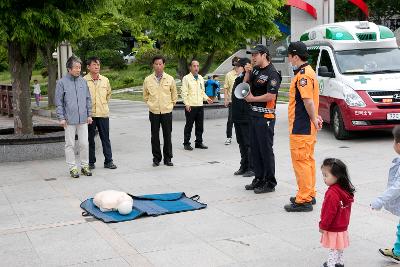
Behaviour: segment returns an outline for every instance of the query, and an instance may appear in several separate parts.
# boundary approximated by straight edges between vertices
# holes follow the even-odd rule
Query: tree
[[[363,0],[368,5],[369,9],[369,20],[379,23],[383,20],[390,18],[397,14],[400,14],[400,1],[396,0],[384,0],[384,4],[382,0]],[[335,20],[338,21],[354,20],[356,18],[360,20],[366,20],[365,16],[357,7],[353,5],[347,0],[335,0]]]
[[[2,0],[0,3],[0,29],[5,35],[8,51],[8,56],[12,80],[13,94],[14,130],[16,134],[33,134],[31,106],[30,99],[30,89],[29,84],[39,45],[50,43],[53,44],[80,34],[85,30],[81,23],[84,14],[88,13],[95,7],[101,7],[107,0],[98,0],[94,6],[93,1],[89,0],[72,1],[68,0],[63,1],[53,0],[40,1],[38,0],[27,1],[23,0]]]
[[[207,54],[207,58],[200,73],[205,74],[211,65],[216,52],[234,49],[247,38],[259,39],[262,35],[270,37],[278,35],[279,31],[273,22],[275,17],[279,14],[278,10],[287,1],[283,0],[255,0],[251,1],[237,0],[189,0],[185,1],[173,0],[155,0],[146,2],[147,9],[144,13],[148,15],[148,19],[151,29],[151,35],[162,42],[164,44],[164,48],[176,55],[179,60],[179,65],[178,72],[182,76],[188,72],[187,67],[189,60],[205,53]]]

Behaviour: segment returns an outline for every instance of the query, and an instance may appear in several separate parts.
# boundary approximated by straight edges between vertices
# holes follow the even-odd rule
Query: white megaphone
[[[234,94],[238,99],[242,99],[248,96],[250,92],[250,85],[247,83],[243,82],[243,83],[238,84],[235,89]]]

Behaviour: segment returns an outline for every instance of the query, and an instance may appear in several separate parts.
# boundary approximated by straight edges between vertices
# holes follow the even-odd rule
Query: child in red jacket
[[[332,158],[328,158],[324,160],[321,168],[325,184],[329,186],[328,190],[326,191],[321,211],[321,219],[319,223],[319,226],[321,234],[321,242],[322,246],[329,249],[328,261],[323,264],[324,267],[344,267],[343,250],[348,247],[349,243],[348,233],[347,230],[349,223],[355,189],[351,182],[348,174],[346,165],[341,160]]]

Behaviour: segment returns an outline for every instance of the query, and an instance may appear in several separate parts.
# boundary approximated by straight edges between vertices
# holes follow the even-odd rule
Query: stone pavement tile
[[[83,263],[98,260],[110,259],[119,257],[112,248],[108,245],[106,241],[99,237],[96,231],[87,224],[77,224],[68,226],[52,228],[27,232],[29,238],[43,263],[49,265],[69,265]]]
[[[267,257],[269,258],[269,261],[280,256],[281,252],[285,251],[289,254],[301,251],[300,249],[281,239],[277,237],[273,236],[269,234],[264,233],[262,234],[254,235],[235,238],[228,238],[220,240],[208,242],[214,247],[235,259],[236,261],[240,262],[244,261],[261,259]]]
[[[325,261],[326,251],[310,250],[312,251],[296,250],[292,250],[289,246],[288,249],[280,248],[284,250],[274,254],[270,255],[270,251],[265,251],[261,252],[260,256],[254,259],[250,258],[244,261],[240,261],[233,264],[219,266],[221,267],[266,267],[264,266],[272,267],[318,267],[322,266],[323,262]]]
[[[255,226],[267,232],[277,234],[286,233],[291,232],[292,234],[298,231],[302,234],[304,229],[311,229],[312,226],[315,231],[318,232],[318,227],[320,212],[315,210],[311,212],[303,213],[288,213],[284,210],[282,205],[282,210],[280,213],[266,214],[262,214],[244,217],[241,218],[242,220]],[[319,238],[316,239],[319,240]]]
[[[236,217],[242,217],[253,216],[263,214],[282,213],[283,203],[289,199],[285,196],[270,198],[266,195],[261,195],[256,199],[245,199],[234,201],[233,200],[229,202],[215,203],[215,207],[225,212],[226,213]]]
[[[0,206],[7,205],[9,205],[9,201],[8,201],[6,196],[3,191],[1,187],[0,190]]]
[[[21,226],[21,224],[17,216],[15,215],[4,215],[0,214],[0,219],[1,217],[0,224],[0,231],[5,230],[20,228]],[[0,208],[1,210],[1,206]]]
[[[6,194],[7,198],[11,204],[37,200],[54,198],[58,196],[58,195],[54,190],[47,182],[43,181],[31,181],[27,182],[21,183],[14,185],[4,186],[2,189],[5,194]]]
[[[74,207],[71,204],[76,202],[75,199],[65,198],[52,198],[54,199],[49,199],[26,202],[13,204],[13,208],[21,223],[21,225],[25,227],[43,224],[49,224],[61,222],[66,222],[75,220],[82,219],[81,214],[82,211],[78,205]]]
[[[352,217],[350,222],[349,229],[349,233],[353,233],[359,236],[364,239],[369,239],[374,236],[395,236],[397,229],[398,222],[398,218],[394,217],[393,219],[389,219],[384,217],[380,217],[378,213],[372,214],[373,211],[371,211],[370,216],[356,218]]]
[[[90,267],[107,267],[111,266],[116,267],[121,267],[130,266],[127,261],[122,258],[110,258],[112,259],[107,259],[94,261],[76,264],[70,265],[68,266]]]
[[[40,259],[26,234],[27,233],[15,233],[17,234],[0,235],[0,261],[2,266],[42,266]]]
[[[359,240],[352,242],[350,239],[350,246],[346,249],[344,253],[345,261],[346,266],[351,266],[374,267],[380,267],[389,266],[393,265],[393,262],[388,261],[378,254],[379,247],[374,242],[366,240]]]
[[[61,180],[65,187],[65,190],[71,194],[72,194],[78,198],[82,201],[86,200],[88,198],[93,197],[98,192],[111,189],[118,190],[122,190],[122,189],[108,181],[103,178],[99,178],[94,176],[89,177],[85,176],[81,176],[80,178],[76,179],[70,178],[63,180]]]
[[[148,230],[141,232],[132,233],[124,236],[123,238],[133,246],[138,252],[142,254],[148,252],[158,251],[172,248],[178,245],[192,244],[194,240],[199,238],[184,228],[177,225],[173,225],[168,227],[159,227],[158,229]]]
[[[251,235],[262,234],[263,232],[262,230],[237,218],[231,216],[231,217],[226,220],[208,221],[203,223],[189,224],[185,224],[183,227],[193,234],[199,237],[203,240],[209,241],[229,238],[233,238]]]
[[[181,266],[191,266],[196,267],[230,265],[234,263],[233,259],[215,248],[201,241],[197,240],[193,240],[191,244],[178,245],[170,249],[159,251],[144,253],[144,256],[148,258],[150,262],[156,266],[161,266],[165,267],[172,266],[176,267]]]
[[[123,237],[130,234],[135,234],[144,232],[149,231],[159,231],[165,228],[173,227],[177,225],[174,215],[162,215],[164,216],[150,217],[145,217],[134,220],[112,224],[108,224],[108,226],[121,236]],[[183,212],[179,214],[184,214]]]

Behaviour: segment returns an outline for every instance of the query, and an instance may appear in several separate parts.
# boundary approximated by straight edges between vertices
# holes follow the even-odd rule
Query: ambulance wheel
[[[340,110],[338,106],[335,106],[333,109],[332,114],[331,123],[334,135],[336,139],[340,140],[344,140],[350,138],[351,135],[349,131],[346,130],[344,125],[343,118],[341,114]]]

